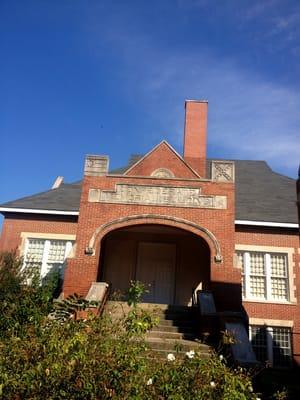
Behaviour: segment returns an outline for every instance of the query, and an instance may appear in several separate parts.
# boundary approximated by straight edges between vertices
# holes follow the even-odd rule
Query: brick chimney
[[[298,178],[296,183],[297,197],[298,216],[299,232],[300,234],[300,166],[299,164],[298,174]]]
[[[184,147],[183,156],[186,162],[204,178],[206,177],[206,146],[207,124],[207,116],[208,102],[205,100],[186,100],[185,105],[185,118],[184,141]]]

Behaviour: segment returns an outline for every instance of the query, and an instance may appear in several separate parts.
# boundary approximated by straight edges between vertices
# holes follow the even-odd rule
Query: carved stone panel
[[[157,169],[151,173],[151,176],[157,178],[174,178],[174,176],[173,172],[168,169],[164,168],[161,168]]]
[[[84,173],[85,176],[105,176],[108,172],[108,166],[109,160],[107,156],[89,155],[86,158],[85,162]]]
[[[211,176],[213,181],[222,182],[234,182],[235,178],[235,175],[234,162],[230,161],[212,161],[211,166]]]
[[[227,196],[201,195],[201,188],[150,185],[117,184],[115,190],[90,189],[88,198],[89,202],[128,204],[155,205],[160,206],[201,208],[220,209],[227,209]]]

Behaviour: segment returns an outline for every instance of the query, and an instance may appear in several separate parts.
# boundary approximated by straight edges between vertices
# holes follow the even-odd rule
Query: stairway
[[[149,310],[155,314],[159,319],[159,324],[146,334],[146,341],[151,349],[154,350],[158,357],[166,358],[169,353],[173,353],[175,356],[184,357],[186,353],[191,350],[201,354],[202,357],[209,357],[210,347],[197,341],[196,336],[195,312],[194,307],[160,304],[140,303],[139,307]],[[130,308],[125,302],[120,302],[108,301],[104,312],[110,312],[114,318],[119,318],[127,314]]]
[[[185,356],[186,352],[193,350],[199,353],[200,351],[202,357],[208,357],[210,348],[206,345],[199,342],[196,338],[195,311],[192,307],[167,305],[159,305],[157,315],[160,320],[159,324],[148,333],[146,337],[147,342],[152,349],[161,357],[166,357],[170,352],[180,357]]]

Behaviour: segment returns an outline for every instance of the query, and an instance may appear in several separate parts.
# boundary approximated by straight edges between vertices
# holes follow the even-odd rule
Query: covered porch
[[[210,290],[210,270],[211,258],[210,249],[207,243],[202,237],[182,229],[158,224],[146,224],[125,227],[111,231],[102,238],[98,274],[98,280],[110,283],[112,288],[112,293],[124,293],[128,288],[131,280],[137,280],[144,283],[148,291],[144,296],[143,301],[149,303],[179,305],[191,305],[196,290]]]

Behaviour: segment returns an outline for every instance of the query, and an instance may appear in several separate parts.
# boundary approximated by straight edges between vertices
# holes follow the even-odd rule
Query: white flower
[[[190,352],[186,352],[186,356],[191,359],[195,356],[195,351],[193,350],[188,351]]]
[[[170,353],[167,355],[167,360],[170,361],[174,361],[175,359],[175,358],[174,354]]]
[[[256,400],[261,400],[261,398],[257,397],[256,396]]]
[[[147,386],[152,385],[153,381],[151,377],[147,382],[146,384]]]
[[[210,386],[214,388],[216,385],[214,381],[211,381],[210,384]]]
[[[249,390],[252,394],[253,390],[253,387],[251,386],[250,385]]]
[[[225,357],[221,354],[220,356],[219,354],[219,359],[222,361],[224,358]]]

